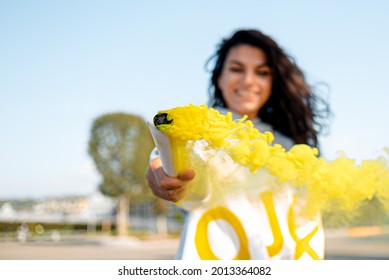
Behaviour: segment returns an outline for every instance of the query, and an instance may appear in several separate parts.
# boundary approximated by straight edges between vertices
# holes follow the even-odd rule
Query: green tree
[[[136,203],[145,199],[150,198],[151,194],[147,186],[145,177],[150,153],[154,145],[153,141],[146,122],[140,117],[135,115],[119,113],[104,115],[95,119],[92,126],[89,144],[89,153],[94,160],[96,166],[102,177],[102,181],[99,186],[100,191],[106,195],[117,198],[118,203],[117,206],[116,223],[118,235],[123,236],[128,234],[129,208],[130,203]]]

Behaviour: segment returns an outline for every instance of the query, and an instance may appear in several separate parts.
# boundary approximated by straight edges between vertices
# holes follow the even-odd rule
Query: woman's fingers
[[[184,181],[188,181],[192,180],[195,176],[195,171],[191,169],[189,169],[179,173],[177,177],[179,179]]]
[[[176,202],[180,200],[185,197],[188,193],[188,189],[185,187],[183,187],[183,188],[175,190],[167,190],[167,197],[169,201]]]
[[[162,165],[159,156],[150,162],[148,170],[146,176],[150,188],[155,196],[162,198],[166,200],[175,202],[181,199],[186,196],[188,192],[186,186],[188,182],[194,178],[195,174],[194,170],[190,169],[179,173],[177,177],[169,177],[163,170]]]

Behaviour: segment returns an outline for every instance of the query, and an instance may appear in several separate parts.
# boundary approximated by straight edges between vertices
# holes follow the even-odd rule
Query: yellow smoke
[[[188,168],[194,168],[196,172],[196,178],[190,185],[192,195],[187,200],[196,201],[195,197],[204,198],[211,193],[208,203],[213,203],[219,199],[223,199],[238,192],[250,194],[250,191],[291,189],[303,198],[303,211],[309,215],[314,215],[335,206],[344,211],[352,211],[363,201],[378,198],[384,207],[389,211],[389,174],[388,161],[383,157],[373,160],[364,160],[359,164],[343,155],[330,162],[318,156],[318,150],[307,145],[295,145],[288,152],[280,145],[272,143],[274,138],[271,132],[259,132],[250,121],[245,118],[234,120],[231,113],[224,115],[215,110],[204,105],[188,105],[158,112],[168,114],[174,121],[170,124],[163,124],[156,127],[168,136],[172,144],[173,161],[178,171]],[[189,208],[197,205],[188,203]]]

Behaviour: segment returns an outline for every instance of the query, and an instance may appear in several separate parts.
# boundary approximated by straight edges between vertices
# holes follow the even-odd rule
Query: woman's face
[[[242,115],[248,115],[249,120],[257,117],[259,111],[269,98],[271,94],[273,79],[271,69],[268,65],[267,55],[260,49],[247,44],[243,44],[231,48],[227,56],[220,76],[218,80],[218,84],[228,108]]]

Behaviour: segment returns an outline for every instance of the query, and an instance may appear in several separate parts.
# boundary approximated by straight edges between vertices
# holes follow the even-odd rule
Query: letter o
[[[198,222],[196,230],[195,239],[195,243],[198,254],[200,259],[211,260],[217,260],[219,259],[212,250],[208,237],[208,233],[207,229],[210,222],[217,219],[222,219],[228,222],[234,229],[237,235],[240,242],[239,250],[237,254],[234,258],[234,260],[247,260],[251,258],[248,248],[248,239],[246,233],[242,224],[238,217],[231,211],[228,208],[220,206],[211,209],[205,212]]]

